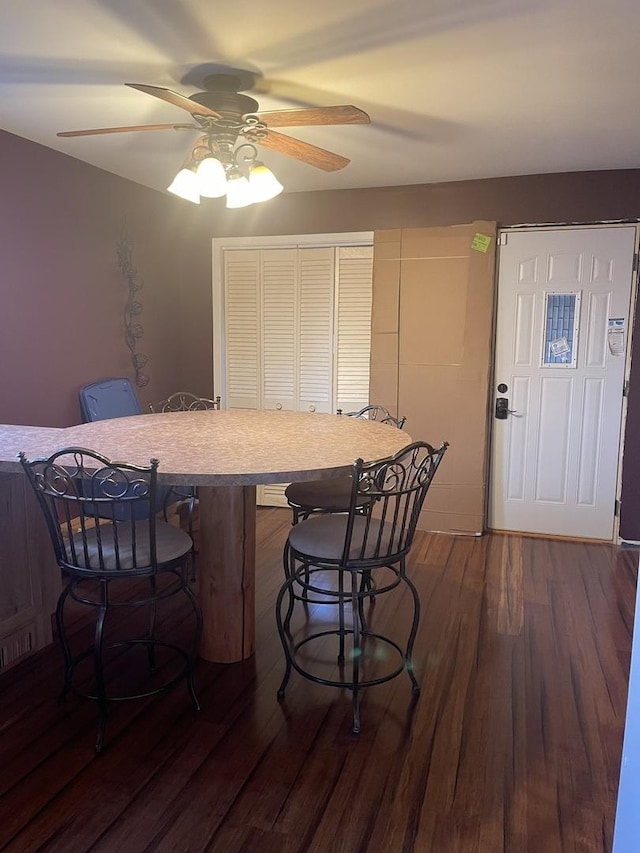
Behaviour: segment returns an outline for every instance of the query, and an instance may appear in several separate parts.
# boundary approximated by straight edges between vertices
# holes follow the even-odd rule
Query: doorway
[[[612,541],[615,531],[615,510],[624,408],[624,391],[631,326],[633,266],[637,237],[634,225],[511,230],[501,232],[498,259],[498,294],[489,506],[489,525],[492,529]]]

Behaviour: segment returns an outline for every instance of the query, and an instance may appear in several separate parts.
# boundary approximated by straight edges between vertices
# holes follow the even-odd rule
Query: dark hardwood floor
[[[57,705],[62,673],[59,649],[44,649],[0,677],[0,849],[11,851],[125,851],[226,851],[346,853],[415,851],[419,853],[543,853],[611,850],[626,701],[639,552],[605,545],[494,535],[474,538],[418,533],[408,571],[419,589],[423,608],[414,661],[423,692],[414,703],[406,675],[362,692],[362,734],[351,735],[350,694],[303,680],[294,671],[283,704],[275,696],[283,671],[283,658],[274,623],[274,600],[282,577],[281,554],[290,519],[288,511],[263,509],[258,512],[257,651],[254,660],[228,666],[200,662],[196,676],[202,710],[195,714],[183,686],[162,697],[116,705],[109,715],[106,752],[94,754],[95,705],[75,697]],[[386,632],[405,625],[409,599],[403,594],[378,601],[371,617]],[[185,627],[179,608],[164,618],[178,631]],[[330,608],[317,605],[310,617],[330,619]]]

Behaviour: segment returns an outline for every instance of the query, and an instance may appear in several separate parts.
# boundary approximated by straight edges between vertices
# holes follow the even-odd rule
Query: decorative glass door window
[[[581,296],[580,292],[567,293],[545,292],[545,317],[542,365],[548,367],[576,367],[580,302]]]

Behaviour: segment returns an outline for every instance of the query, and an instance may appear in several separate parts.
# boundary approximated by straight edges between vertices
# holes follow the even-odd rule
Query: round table
[[[393,454],[412,440],[407,433],[385,424],[344,416],[314,413],[244,410],[212,410],[204,411],[151,414],[98,421],[60,430],[62,446],[83,446],[97,451],[114,460],[148,465],[150,458],[159,458],[159,482],[171,485],[198,485],[200,516],[200,547],[198,561],[199,595],[205,625],[200,655],[208,661],[233,662],[252,656],[255,645],[255,568],[256,484],[283,483],[348,474],[355,458],[376,459]]]

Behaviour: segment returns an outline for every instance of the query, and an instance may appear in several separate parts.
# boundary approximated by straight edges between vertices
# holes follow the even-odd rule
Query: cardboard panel
[[[494,277],[496,223],[475,222],[469,225],[449,228],[411,229],[402,230],[398,321],[397,412],[407,417],[406,431],[415,440],[423,439],[437,446],[444,439],[451,443],[428,498],[420,520],[421,529],[478,535],[483,531],[486,497],[489,379],[491,371],[495,282]],[[389,399],[394,386],[392,358],[392,308],[389,295],[393,289],[390,250],[393,240],[387,239],[386,253],[379,255],[378,271],[374,271],[380,286],[374,290],[374,310],[377,314],[372,357],[372,400]],[[476,232],[489,236],[489,242],[471,246]]]
[[[382,229],[375,232],[375,244],[390,243],[396,243],[399,249],[402,237],[402,229]]]
[[[423,228],[403,229],[401,250],[403,258],[434,258],[443,257],[468,256],[471,249],[471,243],[475,230],[472,225],[466,225],[432,228]]]
[[[461,535],[481,535],[483,531],[483,515],[471,516],[467,516],[459,514],[432,512],[426,509],[421,514],[418,521],[417,529],[432,532],[440,532]]]
[[[446,365],[463,363],[467,315],[468,257],[417,260],[402,260],[400,295],[400,363]]]
[[[398,332],[400,280],[400,259],[395,260],[374,260],[373,275],[372,332]]]
[[[399,241],[389,242],[379,242],[376,237],[374,245],[374,261],[389,260],[399,260],[401,256],[401,244]]]
[[[497,227],[495,222],[478,221],[474,223],[474,234],[479,233],[491,239],[490,245],[485,252],[472,249],[469,258],[469,281],[467,309],[468,327],[473,333],[465,342],[466,358],[468,363],[480,361],[484,364],[488,358],[490,366],[492,365],[497,286],[495,271],[496,239]]]
[[[399,404],[407,418],[407,428],[416,440],[425,440],[437,445],[444,439],[452,445],[443,464],[449,461],[449,455],[464,460],[464,464],[477,465],[476,458],[483,454],[485,445],[485,430],[487,417],[486,388],[486,378],[483,387],[480,381],[457,376],[455,370],[449,370],[445,376],[434,375],[434,371],[427,366],[401,366],[399,373],[398,396]]]
[[[434,512],[456,514],[469,516],[482,514],[484,501],[484,492],[480,487],[463,484],[455,485],[449,484],[435,478],[429,492],[424,507]],[[438,469],[438,479],[442,470]]]
[[[391,333],[372,333],[371,344],[371,366],[394,365],[397,370],[398,360],[398,332]]]
[[[398,412],[398,372],[395,364],[381,367],[372,367],[370,374],[370,392],[369,397],[371,401],[378,405],[383,405],[393,413],[403,417],[404,412]]]

